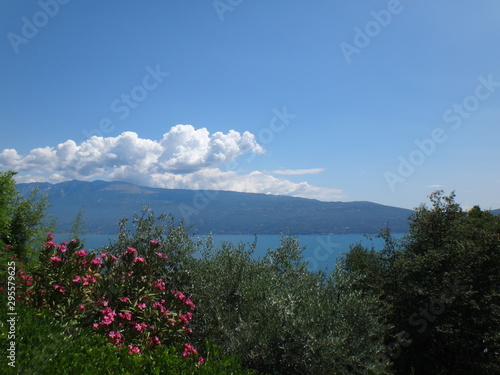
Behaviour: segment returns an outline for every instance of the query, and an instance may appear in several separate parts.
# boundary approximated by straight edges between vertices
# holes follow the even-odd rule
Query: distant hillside
[[[490,211],[491,213],[496,215],[500,215],[500,209],[498,209]]]
[[[176,220],[183,218],[188,225],[192,225],[191,232],[199,234],[276,234],[289,231],[293,234],[372,234],[387,226],[394,232],[408,232],[407,220],[412,211],[368,202],[322,202],[317,200],[292,197],[222,191],[204,191],[142,187],[127,183],[97,181],[91,182],[69,181],[56,184],[42,183],[17,184],[20,191],[24,196],[38,184],[42,193],[47,193],[52,206],[50,212],[58,218],[58,231],[68,230],[79,209],[83,206],[90,233],[115,233],[119,219],[125,216],[130,218],[133,212],[139,212],[143,204],[150,204],[155,213],[167,212],[173,214]]]

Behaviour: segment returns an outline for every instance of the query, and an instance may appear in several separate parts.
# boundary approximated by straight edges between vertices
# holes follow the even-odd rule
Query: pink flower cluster
[[[118,316],[123,319],[128,321],[132,320],[132,314],[128,311],[125,311],[118,313]]]
[[[83,277],[77,275],[73,277],[72,282],[78,283],[82,283],[82,285],[87,286],[91,284],[91,283],[95,283],[97,280],[96,276],[92,275],[87,275]]]
[[[67,242],[62,242],[58,247],[59,252],[64,253],[66,252],[67,248]]]
[[[135,263],[141,263],[145,264],[147,263],[144,257],[140,257],[136,256],[136,258],[135,256],[132,262]]]
[[[140,352],[140,348],[137,347],[130,344],[129,346],[128,344],[129,350],[128,354],[139,354]]]
[[[108,335],[108,337],[110,337],[112,345],[113,344],[121,347],[123,338],[120,332],[121,331],[110,331]]]
[[[91,262],[90,261],[91,265],[93,265],[97,266],[102,264],[102,259],[97,257],[95,257]]]
[[[129,254],[133,255],[137,253],[137,250],[136,249],[131,247],[127,247],[125,253],[125,255],[129,255]]]
[[[18,270],[18,274],[25,282],[26,286],[31,286],[33,283],[33,277],[29,275],[25,275],[25,272],[22,270]]]
[[[156,282],[153,282],[153,287],[156,289],[160,291],[164,291],[166,288],[166,286],[165,282],[161,279],[157,279]]]
[[[109,307],[106,307],[106,308],[100,311],[102,316],[102,321],[98,323],[94,323],[94,328],[97,328],[98,325],[108,325],[112,324],[115,319],[116,314],[117,315],[115,311]]]
[[[58,256],[54,256],[50,258],[51,260],[52,265],[54,265],[62,262],[62,259]]]
[[[191,300],[191,299],[184,295],[182,292],[178,291],[172,291],[171,293],[179,300],[183,302],[189,309],[193,310],[197,307],[195,305]]]
[[[191,344],[185,343],[184,346],[182,355],[184,358],[198,353],[197,351]]]
[[[45,248],[52,249],[56,248],[57,245],[56,244],[54,241],[50,240],[51,241],[48,241],[43,245]]]
[[[85,250],[79,250],[75,251],[75,254],[81,257],[83,257],[87,255],[89,253]]]
[[[58,285],[54,285],[54,289],[59,292],[64,293],[65,293],[65,288],[62,286]]]

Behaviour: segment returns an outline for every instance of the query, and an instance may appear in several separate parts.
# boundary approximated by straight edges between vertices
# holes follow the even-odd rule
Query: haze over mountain
[[[119,219],[125,216],[131,218],[134,212],[139,212],[143,204],[149,204],[156,214],[163,212],[171,213],[177,221],[183,218],[186,224],[192,226],[191,233],[200,234],[276,234],[289,232],[295,234],[373,234],[388,226],[395,232],[406,232],[408,228],[407,220],[412,210],[382,205],[370,202],[323,202],[318,200],[283,196],[225,191],[210,191],[175,189],[167,189],[144,187],[122,182],[92,181],[94,182],[68,181],[55,184],[45,183],[23,183],[16,185],[23,195],[28,194],[35,186],[39,186],[41,193],[46,194],[52,206],[48,212],[58,218],[57,231],[68,231],[78,211],[83,208],[90,233],[115,233]]]

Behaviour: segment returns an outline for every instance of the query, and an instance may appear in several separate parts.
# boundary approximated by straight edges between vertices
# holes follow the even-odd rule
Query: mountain
[[[500,215],[500,209],[498,209],[490,211],[492,214],[496,215]]]
[[[226,191],[210,191],[175,189],[167,189],[144,187],[122,182],[92,181],[94,182],[69,181],[56,184],[44,183],[17,184],[18,190],[25,196],[37,185],[42,193],[47,195],[52,206],[49,212],[58,218],[57,227],[59,231],[67,231],[71,226],[71,222],[82,207],[91,233],[116,233],[119,219],[125,216],[131,218],[133,213],[141,210],[142,204],[149,204],[156,214],[163,212],[172,213],[177,221],[183,217],[186,224],[192,226],[191,232],[198,234],[273,234],[289,232],[295,234],[373,234],[388,226],[395,232],[408,232],[407,219],[413,211],[364,201],[354,202],[324,202],[312,199]]]

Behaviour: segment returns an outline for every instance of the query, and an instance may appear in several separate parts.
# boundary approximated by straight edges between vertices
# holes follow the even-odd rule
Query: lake
[[[303,256],[304,260],[308,262],[308,269],[313,270],[327,269],[331,270],[340,254],[349,251],[350,246],[358,243],[379,250],[383,248],[383,240],[372,235],[368,236],[361,234],[339,234],[337,235],[298,235],[300,245],[304,247]],[[265,255],[268,249],[274,249],[280,245],[280,235],[257,235],[257,245],[254,253],[256,257],[261,257]],[[242,243],[253,243],[254,239],[254,235],[213,235],[212,237],[216,247],[220,247],[223,242],[231,242],[235,244]],[[88,234],[83,236],[85,240],[85,249],[96,249],[109,244],[109,239],[113,237],[112,235],[102,234]],[[56,235],[56,241],[69,240],[64,234]],[[192,238],[195,242],[198,238],[206,238],[206,235],[193,235]],[[400,238],[405,234],[394,234],[394,237]]]

